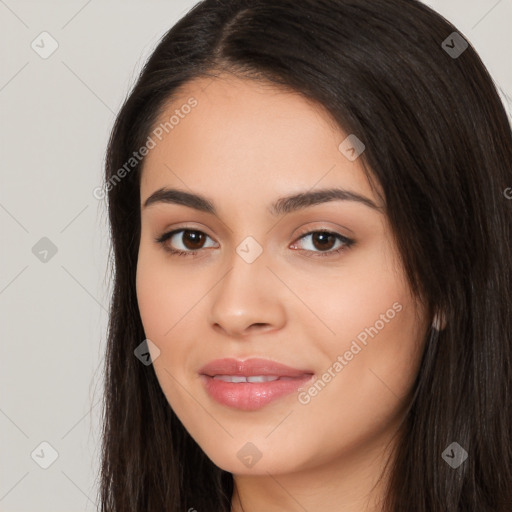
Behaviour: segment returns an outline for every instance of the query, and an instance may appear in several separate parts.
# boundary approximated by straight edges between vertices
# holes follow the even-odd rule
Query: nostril
[[[261,329],[266,328],[270,329],[272,327],[267,323],[254,323],[249,326],[249,330],[263,330]]]

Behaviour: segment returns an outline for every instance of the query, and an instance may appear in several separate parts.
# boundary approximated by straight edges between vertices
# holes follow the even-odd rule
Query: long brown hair
[[[265,80],[288,87],[326,107],[346,133],[355,133],[367,146],[360,158],[368,174],[382,186],[388,215],[412,290],[429,306],[431,312],[443,311],[447,328],[426,332],[426,345],[394,460],[385,507],[386,512],[512,511],[512,322],[511,318],[512,214],[512,128],[493,82],[478,54],[460,31],[427,6],[415,0],[204,0],[191,9],[163,38],[150,57],[116,119],[107,150],[105,183],[112,242],[113,286],[105,367],[105,393],[101,477],[101,512],[137,512],[230,511],[233,476],[214,465],[187,432],[167,402],[151,366],[142,365],[133,352],[145,338],[136,299],[135,280],[140,232],[140,171],[144,160],[126,168],[132,153],[144,145],[165,104],[191,79],[227,69],[250,80]],[[455,442],[467,451],[468,458],[455,469],[443,457],[444,450]]]

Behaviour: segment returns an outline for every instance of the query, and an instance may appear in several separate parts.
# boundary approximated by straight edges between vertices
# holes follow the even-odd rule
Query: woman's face
[[[141,235],[137,272],[137,295],[142,321],[154,359],[154,370],[167,400],[187,430],[216,465],[235,474],[277,474],[326,465],[340,470],[343,461],[374,460],[401,421],[406,398],[418,371],[426,325],[425,314],[410,293],[385,212],[364,174],[357,154],[361,146],[350,152],[350,135],[335,127],[324,110],[296,94],[227,76],[222,79],[192,81],[165,111],[151,135],[141,181]],[[201,371],[209,362],[227,357],[241,361],[259,357],[297,370],[293,375],[267,365],[219,367]],[[227,382],[212,375],[236,374],[281,377],[267,382]],[[160,189],[172,189],[188,195],[187,205],[177,192],[153,197]],[[330,189],[344,190],[354,195],[321,195],[317,193]],[[208,212],[198,200],[189,200],[197,195],[212,204]],[[172,231],[177,232],[161,243],[155,240]],[[293,200],[282,199],[300,194],[306,196]],[[172,255],[169,248],[186,253]]]

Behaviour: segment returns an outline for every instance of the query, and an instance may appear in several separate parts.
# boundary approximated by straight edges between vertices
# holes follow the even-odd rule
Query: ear
[[[437,312],[434,316],[432,324],[432,327],[439,331],[443,330],[446,326],[446,318],[443,312]]]

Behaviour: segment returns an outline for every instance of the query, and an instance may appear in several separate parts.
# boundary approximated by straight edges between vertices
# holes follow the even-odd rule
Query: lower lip
[[[313,375],[307,375],[303,377],[294,378],[290,380],[279,380],[257,383],[233,383],[215,379],[206,375],[201,375],[201,379],[207,391],[212,398],[223,405],[238,409],[247,411],[260,409],[267,404],[281,397],[298,391],[300,387],[306,385],[313,377]]]

